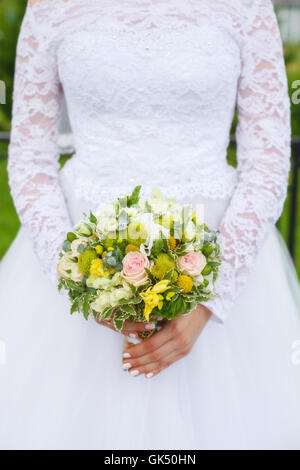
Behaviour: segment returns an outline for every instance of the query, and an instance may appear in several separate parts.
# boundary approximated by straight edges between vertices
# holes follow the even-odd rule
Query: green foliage
[[[15,61],[15,55],[17,40],[21,22],[27,2],[18,0],[2,0],[0,3],[0,80],[4,81],[6,88],[6,105],[0,105],[0,131],[7,131],[10,129],[10,125],[12,102],[12,97],[14,73]]]
[[[129,208],[130,207],[138,203],[139,199],[140,189],[141,191],[141,185],[135,187],[131,195],[132,196],[129,196],[127,204]]]
[[[164,318],[171,319],[176,318],[180,313],[184,313],[188,304],[186,302],[182,295],[179,295],[174,301],[168,302],[164,302],[159,314]]]

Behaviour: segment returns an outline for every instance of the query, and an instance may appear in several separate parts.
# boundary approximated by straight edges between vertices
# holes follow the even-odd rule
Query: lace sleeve
[[[57,141],[62,98],[61,86],[59,81],[53,44],[47,40],[47,36],[40,33],[34,14],[34,8],[29,3],[22,24],[17,47],[13,101],[13,115],[8,165],[9,181],[14,202],[22,224],[27,230],[31,239],[36,253],[40,260],[42,268],[51,280],[56,281],[56,271],[57,259],[65,233],[71,228],[71,223],[62,191],[59,182],[58,174],[59,166],[58,160],[59,156]]]
[[[285,200],[290,163],[290,107],[281,39],[275,14],[271,0],[258,0],[256,4],[251,19],[245,27],[242,51],[242,70],[239,82],[237,102],[239,118],[237,133],[238,183],[228,208],[221,223],[219,238],[223,260],[216,286],[217,298],[205,304],[220,321],[224,321],[232,308],[235,299],[243,285],[247,283],[247,276],[254,264],[257,255],[268,233],[279,217]]]

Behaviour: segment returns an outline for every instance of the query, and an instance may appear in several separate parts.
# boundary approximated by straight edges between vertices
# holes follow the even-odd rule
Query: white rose
[[[75,232],[79,234],[80,236],[84,236],[87,237],[92,235],[93,231],[90,225],[85,222],[81,222],[75,229]]]
[[[116,232],[116,231],[118,227],[118,223],[116,219],[112,217],[111,218],[105,217],[101,217],[97,224],[97,228],[96,229],[97,233],[103,234],[105,235],[111,232]]]
[[[110,302],[112,306],[114,306],[118,305],[119,301],[124,298],[124,299],[128,299],[132,297],[132,293],[129,287],[129,290],[123,287],[124,288],[118,288],[111,291],[110,296]]]
[[[121,285],[122,281],[122,279],[121,275],[118,271],[117,273],[115,273],[112,279],[96,276],[98,275],[90,275],[86,282],[88,287],[93,287],[91,288],[99,289],[108,290],[117,285]]]
[[[109,292],[105,291],[102,291],[97,297],[95,301],[91,304],[91,306],[94,310],[98,312],[102,312],[106,307],[110,306],[110,296]]]
[[[71,280],[76,282],[80,282],[82,281],[84,276],[83,275],[79,270],[78,268],[78,264],[74,262],[70,259],[71,253],[72,252],[68,252],[68,254],[62,256],[59,261],[57,268],[57,270],[59,274],[62,278]]]

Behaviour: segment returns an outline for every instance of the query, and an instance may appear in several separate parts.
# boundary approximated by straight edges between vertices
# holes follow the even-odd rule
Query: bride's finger
[[[151,370],[163,367],[163,363],[164,359],[168,357],[169,355],[174,354],[178,354],[177,345],[173,339],[164,344],[160,347],[148,353],[143,355],[136,358],[132,357],[123,359],[123,368],[126,369],[134,370],[136,369],[140,371],[142,367],[148,366]]]
[[[153,331],[155,328],[155,323],[150,323],[152,322],[147,323],[143,322],[135,322],[125,321],[123,328],[122,333],[124,329],[127,332],[136,332]]]
[[[137,345],[131,346],[124,351],[125,357],[129,358],[127,357],[137,358],[146,354],[148,354],[156,350],[173,337],[170,333],[170,328],[168,324],[159,331],[150,337],[146,339]]]
[[[123,328],[121,332],[117,330],[114,326],[113,322],[104,320],[97,317],[96,320],[97,323],[103,326],[105,326],[126,336],[137,338],[139,332],[150,331],[154,329],[155,328],[155,324],[150,323],[138,322],[133,323],[128,321],[125,321]]]
[[[150,378],[167,368],[175,362],[184,357],[184,354],[174,350],[170,352],[167,356],[161,358],[156,361],[143,365],[138,366],[130,368],[129,372],[132,377],[136,377],[140,375],[144,374],[146,378]]]

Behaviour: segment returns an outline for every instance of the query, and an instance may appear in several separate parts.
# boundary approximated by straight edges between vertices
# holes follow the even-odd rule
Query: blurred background
[[[288,195],[283,213],[278,223],[278,227],[287,243],[297,269],[298,274],[300,278],[300,226],[299,207],[300,192],[299,188],[300,156],[300,0],[274,0],[277,16],[283,39],[292,111],[292,131],[293,135],[292,154],[292,167]],[[0,259],[1,259],[17,233],[19,226],[19,221],[13,205],[9,190],[7,176],[7,151],[11,121],[11,112],[15,54],[16,44],[20,26],[27,1],[23,0],[0,0]],[[237,120],[235,116],[232,129],[232,141],[228,153],[228,160],[230,164],[236,166],[234,133]],[[63,155],[60,160],[62,165],[72,155]]]

